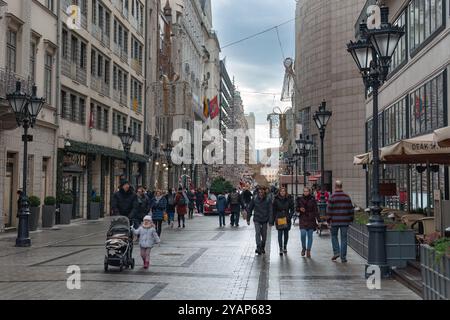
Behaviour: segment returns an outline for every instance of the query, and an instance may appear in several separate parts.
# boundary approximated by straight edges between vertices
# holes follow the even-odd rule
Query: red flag
[[[91,109],[90,114],[89,124],[89,128],[92,129],[94,128],[94,114],[93,109]]]
[[[215,97],[215,98],[210,101],[210,116],[212,120],[219,115],[220,109],[219,110],[218,100],[218,96]]]

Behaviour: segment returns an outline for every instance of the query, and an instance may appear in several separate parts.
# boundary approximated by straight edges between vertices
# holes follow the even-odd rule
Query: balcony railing
[[[124,93],[118,90],[113,90],[113,100],[120,104],[124,106],[127,106],[127,94]]]
[[[125,63],[129,64],[129,57],[127,52],[126,52],[122,49],[121,48],[120,57],[121,61],[123,61]]]
[[[98,26],[94,24],[92,24],[91,27],[91,34],[104,46],[108,48],[110,47],[110,38],[107,33],[106,33]]]
[[[87,72],[86,70],[81,68],[75,64],[68,60],[63,58],[61,61],[62,61],[61,66],[62,74],[72,79],[73,80],[85,85],[87,85]]]
[[[0,98],[6,98],[6,95],[15,91],[16,87],[16,82],[19,81],[21,82],[21,88],[24,93],[31,94],[32,88],[33,82],[32,84],[31,78],[27,78],[23,77],[8,69],[0,68]]]
[[[139,60],[133,59],[131,59],[131,65],[132,69],[136,71],[139,75],[142,75],[142,67],[143,69],[142,65]]]

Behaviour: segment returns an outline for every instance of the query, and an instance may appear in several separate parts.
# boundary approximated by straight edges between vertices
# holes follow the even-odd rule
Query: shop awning
[[[72,152],[77,153],[99,155],[108,156],[116,159],[125,160],[125,155],[124,151],[103,146],[86,143],[72,140],[69,140],[71,146],[64,149],[68,152]],[[132,162],[147,163],[149,158],[147,156],[133,153],[130,153],[130,159]]]
[[[422,163],[441,164],[450,164],[450,148],[443,148],[438,145],[434,138],[434,134],[429,134],[409,139],[403,140],[390,146],[382,148],[380,158],[383,163],[392,164],[418,164]]]
[[[369,161],[372,162],[372,153],[366,153],[364,154],[358,155],[354,157],[353,165],[365,165],[369,164]]]
[[[434,132],[434,138],[440,147],[450,147],[450,125],[449,127],[445,127],[437,130]]]

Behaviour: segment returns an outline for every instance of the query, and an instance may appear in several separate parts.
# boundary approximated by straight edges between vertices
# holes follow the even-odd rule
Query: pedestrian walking
[[[253,196],[251,191],[247,188],[245,188],[241,195],[242,196],[242,200],[244,204],[244,205],[246,209],[252,200]]]
[[[317,203],[313,196],[309,187],[304,188],[303,196],[299,197],[297,204],[297,210],[299,213],[299,223],[302,249],[301,254],[303,258],[306,254],[307,258],[311,258],[311,252],[313,241],[314,231],[318,228],[317,220],[319,217],[319,213]]]
[[[196,201],[197,212],[200,214],[203,214],[204,212],[203,206],[204,202],[204,194],[202,190],[202,189],[199,188],[196,193],[195,197]]]
[[[137,188],[137,194],[135,200],[135,202],[133,208],[133,213],[131,217],[131,221],[134,228],[138,228],[142,223],[143,222],[143,218],[149,214],[150,210],[150,202],[145,194],[145,190],[141,186]]]
[[[331,226],[331,233],[333,253],[332,261],[336,261],[340,256],[342,264],[347,262],[347,234],[349,225],[354,221],[354,208],[350,196],[343,191],[343,183],[338,180],[335,184],[335,193],[330,197],[327,208],[327,213],[330,218]],[[339,243],[338,234],[340,230],[341,243]]]
[[[174,226],[175,214],[175,197],[176,195],[173,189],[169,190],[165,197],[166,197],[167,207],[166,206],[166,211],[168,215],[168,223],[171,228],[175,227]]]
[[[185,216],[187,213],[187,209],[189,200],[185,192],[182,187],[179,187],[178,193],[176,195],[175,200],[176,210],[178,218],[178,228],[181,228],[181,221],[183,224],[183,228],[185,228]]]
[[[191,191],[188,191],[187,194],[189,200],[188,207],[189,212],[188,215],[188,216],[191,221],[194,217],[195,199],[195,193],[192,189]]]
[[[166,212],[167,208],[167,203],[166,198],[162,196],[162,192],[158,189],[155,193],[155,197],[152,201],[150,207],[152,211],[152,219],[156,227],[157,232],[159,237],[161,237],[162,228],[162,224],[164,219],[164,213]]]
[[[143,224],[137,229],[133,228],[133,234],[139,237],[140,254],[143,260],[144,269],[148,269],[150,265],[150,256],[151,250],[155,245],[160,243],[160,239],[158,235],[151,217],[152,216],[146,215],[143,220]]]
[[[115,192],[111,200],[111,207],[113,215],[118,215],[127,217],[131,220],[134,207],[135,203],[136,195],[127,179],[123,179],[120,184],[119,191]]]
[[[253,219],[255,227],[256,249],[255,251],[258,255],[265,254],[265,248],[267,237],[267,233],[268,223],[272,215],[272,203],[266,193],[265,189],[261,188],[258,191],[258,195],[253,199],[248,208],[247,217],[247,224],[250,225],[250,221],[254,212],[254,217]]]
[[[291,197],[287,193],[286,188],[281,188],[278,193],[273,203],[273,207],[271,220],[270,225],[274,225],[278,231],[278,236],[279,250],[280,256],[287,253],[287,248],[289,237],[289,233],[291,229],[292,223],[292,219],[295,208],[294,207],[294,203]]]
[[[242,205],[242,203],[240,195],[237,191],[238,190],[234,188],[228,197],[227,202],[231,210],[230,220],[230,224],[233,228],[233,226],[239,227],[239,223],[240,213]]]
[[[228,203],[223,192],[221,192],[218,197],[217,200],[216,205],[219,215],[219,222],[220,228],[221,228],[226,226],[225,215],[225,211],[228,206]]]

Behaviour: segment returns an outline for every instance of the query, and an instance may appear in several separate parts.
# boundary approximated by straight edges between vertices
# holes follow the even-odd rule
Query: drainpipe
[[[60,75],[61,69],[60,65],[61,43],[60,36],[61,38],[61,1],[57,1],[57,15],[57,42],[58,48],[56,54],[56,77],[55,75],[56,83],[55,105],[56,109],[54,122],[57,128],[54,137],[54,142],[53,165],[52,167],[53,171],[53,192],[54,196],[57,196],[56,192],[57,187],[58,159],[58,144],[60,132],[59,122],[60,106],[60,99],[61,85],[60,83],[61,79]]]

